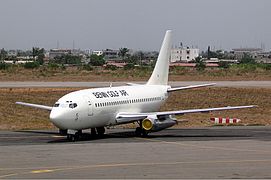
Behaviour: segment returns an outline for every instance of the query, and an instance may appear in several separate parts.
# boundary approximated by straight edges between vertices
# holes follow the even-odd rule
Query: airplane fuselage
[[[77,130],[100,127],[115,125],[121,123],[116,121],[116,117],[119,112],[129,112],[138,113],[151,112],[158,111],[162,104],[164,103],[168,96],[167,90],[170,86],[158,85],[139,85],[135,86],[125,86],[101,88],[89,89],[81,90],[70,93],[60,98],[55,104],[50,114],[50,119],[58,128],[63,129],[72,129]]]

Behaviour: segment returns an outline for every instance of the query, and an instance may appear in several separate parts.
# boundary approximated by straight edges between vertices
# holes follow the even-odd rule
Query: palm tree
[[[123,58],[121,59],[124,60],[127,55],[127,54],[129,51],[129,49],[127,48],[120,48],[119,51],[118,55]]]

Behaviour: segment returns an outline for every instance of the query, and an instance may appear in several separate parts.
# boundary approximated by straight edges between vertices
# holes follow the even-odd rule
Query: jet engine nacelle
[[[157,118],[156,116],[154,117],[148,117],[142,121],[142,128],[147,131],[160,131],[167,128],[174,126],[176,123],[177,125],[177,120],[173,118],[172,118],[169,116],[161,118]]]

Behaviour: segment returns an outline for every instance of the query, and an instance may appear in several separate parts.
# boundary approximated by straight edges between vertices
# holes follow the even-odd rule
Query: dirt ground
[[[21,67],[11,68],[12,69],[4,70],[0,71],[0,82],[3,81],[94,81],[92,82],[101,81],[146,81],[150,76],[153,69],[132,69],[130,70],[118,69],[114,71],[101,69],[95,69],[92,71],[81,70],[76,67],[68,67],[65,69],[50,69],[41,67],[37,69],[25,69]],[[230,80],[234,81],[247,80],[271,80],[271,71],[264,70],[260,69],[253,70],[239,69],[229,69],[209,68],[204,71],[198,71],[192,68],[170,68],[169,81],[217,81]]]
[[[210,117],[223,117],[240,118],[242,122],[238,125],[271,125],[271,89],[257,88],[226,88],[212,87],[210,88],[206,88],[190,90],[186,90],[172,93],[169,98],[166,104],[162,106],[161,110],[176,110],[185,109],[202,108],[241,105],[258,105],[259,107],[251,109],[236,110],[219,112],[214,113],[194,114],[179,116],[178,119],[187,121],[179,124],[177,127],[193,127],[212,126],[213,124],[209,121]],[[16,101],[21,101],[42,104],[51,106],[63,95],[67,93],[79,89],[77,88],[2,88],[0,91],[0,130],[41,129],[50,129],[55,128],[49,121],[49,113],[48,111],[36,109],[15,104]],[[127,125],[124,127],[134,127],[134,125]]]

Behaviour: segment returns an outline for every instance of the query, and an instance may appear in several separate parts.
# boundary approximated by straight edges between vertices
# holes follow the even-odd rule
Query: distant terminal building
[[[185,47],[180,46],[182,47],[177,48],[173,48],[171,51],[171,62],[190,62],[194,60],[198,57],[199,57],[199,49],[195,48]]]
[[[14,57],[18,55],[18,51],[16,50],[9,50],[7,54],[9,58],[10,57]]]
[[[119,57],[118,53],[119,55],[119,50],[118,50],[107,49],[103,51],[104,58],[107,60],[109,60],[118,59]]]
[[[72,50],[70,49],[51,49],[49,52],[49,58],[52,59],[53,59],[58,56],[64,56],[62,55],[72,54]]]
[[[251,57],[256,59],[258,55],[259,54],[263,52],[263,49],[261,48],[235,48],[237,49],[233,49],[233,53],[236,60],[237,59],[239,60],[243,58],[245,54],[250,55]]]
[[[99,56],[103,55],[103,51],[100,51],[96,50],[91,52],[93,53],[91,54],[95,54],[95,55]]]

